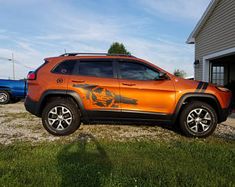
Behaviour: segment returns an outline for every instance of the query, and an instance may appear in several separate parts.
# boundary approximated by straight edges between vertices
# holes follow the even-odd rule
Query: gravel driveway
[[[134,140],[140,141],[144,139],[147,139],[155,141],[165,141],[176,140],[180,138],[186,138],[178,133],[161,126],[131,125],[101,125],[103,124],[95,125],[83,125],[73,134],[69,136],[63,137],[58,137],[48,134],[46,130],[42,126],[41,119],[36,117],[32,115],[26,111],[22,102],[14,104],[0,105],[0,144],[10,144],[17,141],[32,142],[52,141],[61,140],[68,140],[73,139],[77,137],[81,137],[82,134],[91,133],[95,137],[104,139],[108,140],[110,139],[120,141]],[[235,140],[235,116],[234,116],[218,126],[216,131],[213,136],[219,138]]]
[[[231,126],[235,128],[235,113],[233,113],[230,117],[225,123],[226,124]]]

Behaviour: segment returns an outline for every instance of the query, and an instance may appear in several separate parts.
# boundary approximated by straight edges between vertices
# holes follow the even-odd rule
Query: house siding
[[[198,80],[202,80],[202,67],[203,57],[210,54],[221,51],[231,48],[235,47],[235,0],[220,0],[216,6],[210,17],[209,17],[204,25],[195,38],[195,60],[199,60],[200,64],[195,67],[195,79]]]

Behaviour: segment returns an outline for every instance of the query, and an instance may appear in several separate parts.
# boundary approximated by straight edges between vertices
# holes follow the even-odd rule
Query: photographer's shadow
[[[85,187],[94,186],[101,186],[102,181],[100,180],[105,180],[110,173],[112,166],[108,156],[95,137],[90,134],[80,134],[77,140],[70,144],[65,147],[58,155],[58,169],[60,172],[62,177],[61,186],[80,186],[78,187],[87,186]]]

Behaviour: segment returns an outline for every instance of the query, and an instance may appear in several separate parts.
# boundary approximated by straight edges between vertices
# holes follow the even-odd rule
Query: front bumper
[[[24,103],[26,110],[32,114],[36,116],[40,117],[40,106],[38,102],[34,101],[29,97],[27,96]]]
[[[219,120],[218,122],[220,123],[226,121],[229,115],[231,115],[233,107],[232,108],[233,104],[232,106],[232,99],[229,106],[229,107],[225,109],[222,109],[220,113]]]

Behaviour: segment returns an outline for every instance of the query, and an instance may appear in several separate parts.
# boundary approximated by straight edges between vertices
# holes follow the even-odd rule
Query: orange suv
[[[228,89],[203,82],[182,79],[174,76],[160,68],[144,60],[128,55],[112,55],[96,53],[67,53],[57,57],[46,58],[44,64],[35,71],[28,74],[28,92],[25,102],[25,106],[28,111],[37,116],[42,118],[43,125],[47,131],[54,135],[67,135],[72,133],[79,128],[81,122],[86,123],[96,122],[100,121],[105,122],[123,121],[144,122],[161,122],[174,124],[178,124],[185,135],[195,137],[206,137],[213,133],[218,123],[225,121],[231,112],[231,93]]]

